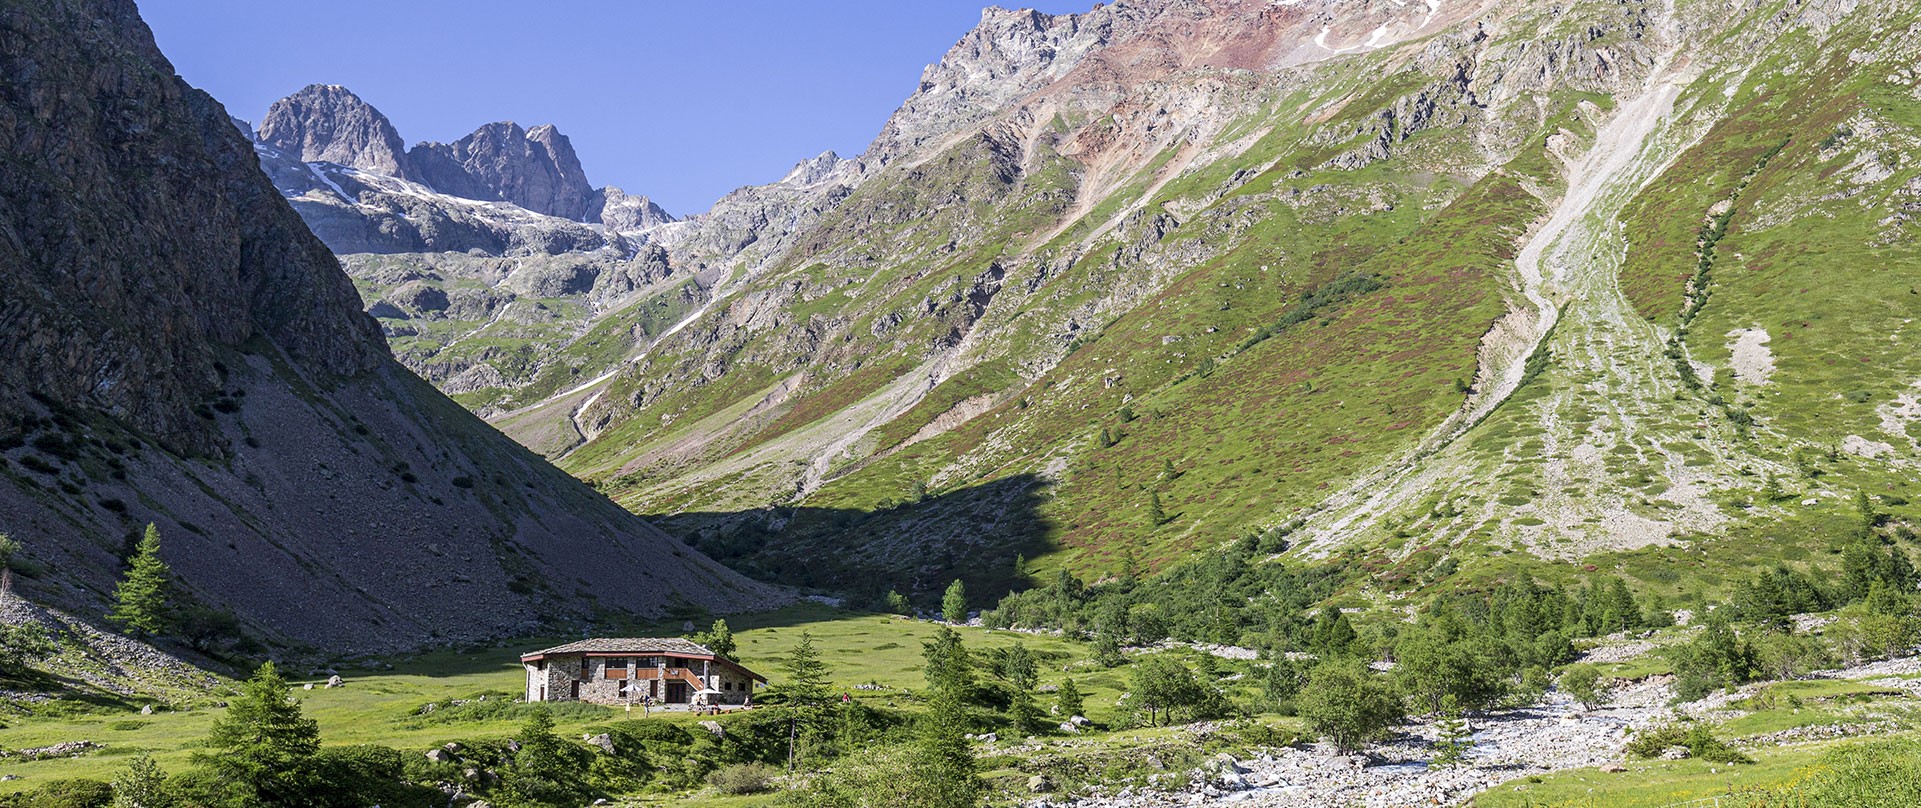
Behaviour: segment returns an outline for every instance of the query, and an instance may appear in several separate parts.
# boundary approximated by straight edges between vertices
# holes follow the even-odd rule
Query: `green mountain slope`
[[[714,556],[758,576],[853,590],[931,592],[957,574],[992,591],[1020,583],[1014,559],[1099,575],[1136,563],[1158,567],[1251,534],[1291,556],[1353,555],[1363,591],[1398,598],[1449,557],[1462,580],[1608,566],[1677,593],[1763,560],[1821,563],[1868,508],[1902,524],[1916,454],[1917,376],[1901,340],[1917,306],[1914,9],[1901,4],[1457,3],[1402,9],[1155,0],[1062,17],[990,9],[858,160],[825,162],[660,231],[676,273],[700,266],[709,295],[616,373],[500,419],[510,432]]]

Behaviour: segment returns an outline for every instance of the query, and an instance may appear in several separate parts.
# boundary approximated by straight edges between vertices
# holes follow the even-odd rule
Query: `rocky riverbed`
[[[1366,755],[1344,755],[1322,745],[1269,749],[1243,760],[1221,754],[1202,767],[1182,774],[1161,775],[1156,789],[1127,789],[1065,799],[1041,799],[1028,803],[1028,808],[1162,808],[1168,806],[1226,805],[1346,808],[1357,805],[1373,808],[1457,805],[1501,783],[1534,774],[1623,763],[1624,748],[1632,730],[1658,724],[1679,713],[1709,720],[1731,717],[1732,705],[1763,685],[1716,693],[1694,703],[1672,707],[1671,677],[1659,676],[1617,687],[1606,704],[1591,711],[1567,696],[1553,692],[1538,705],[1469,715],[1474,745],[1467,764],[1450,768],[1429,768],[1438,731],[1430,720],[1408,724],[1389,742],[1369,748]],[[1921,658],[1907,657],[1815,674],[1819,678],[1856,679],[1921,674]],[[1817,731],[1805,727],[1781,742],[1810,741],[1858,733]]]

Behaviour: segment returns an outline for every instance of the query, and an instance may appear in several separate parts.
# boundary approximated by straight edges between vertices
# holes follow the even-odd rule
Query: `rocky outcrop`
[[[0,529],[23,544],[21,595],[77,614],[99,614],[120,568],[125,537],[149,521],[161,526],[164,553],[188,599],[237,615],[249,630],[274,640],[340,650],[384,650],[529,631],[606,609],[646,611],[679,601],[721,609],[766,604],[772,593],[733,575],[512,444],[393,362],[347,277],[261,172],[253,147],[215,101],[179,80],[128,0],[49,0],[0,10],[0,135],[11,168],[0,175],[0,331],[0,482]],[[454,303],[417,287],[403,301],[423,312]]]
[[[445,193],[473,199],[496,199],[510,202],[531,211],[578,221],[585,220],[594,192],[568,139],[552,125],[542,125],[526,131],[513,122],[490,123],[452,144],[422,143],[409,153],[421,166],[422,181]]]
[[[584,217],[590,221],[598,221],[614,231],[634,231],[651,229],[675,221],[671,215],[648,197],[628,195],[619,187],[607,186],[590,194]]]
[[[259,140],[305,162],[328,162],[402,178],[414,177],[402,140],[389,119],[343,86],[314,84],[274,103],[260,123]]]

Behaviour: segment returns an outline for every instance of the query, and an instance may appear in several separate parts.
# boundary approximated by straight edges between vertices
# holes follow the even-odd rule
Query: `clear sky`
[[[486,122],[553,123],[570,137],[592,182],[651,196],[676,216],[700,212],[733,188],[777,180],[797,161],[830,149],[849,157],[862,151],[890,114],[916,87],[921,71],[977,23],[984,0],[549,0],[141,0],[139,8],[182,77],[215,96],[236,116],[256,123],[272,102],[311,83],[343,84],[386,114],[409,145],[424,140],[454,141]],[[1029,0],[1021,5],[1052,13],[1085,12],[1095,0]]]

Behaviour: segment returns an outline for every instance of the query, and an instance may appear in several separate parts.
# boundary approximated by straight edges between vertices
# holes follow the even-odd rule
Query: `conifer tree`
[[[1057,693],[1057,705],[1060,715],[1064,718],[1082,714],[1083,706],[1083,698],[1073,680],[1069,679],[1064,680]]]
[[[159,557],[160,535],[156,526],[150,523],[129,562],[128,571],[116,588],[114,607],[108,618],[137,636],[151,636],[163,633],[168,623],[171,570]]]
[[[1439,731],[1439,737],[1435,745],[1435,754],[1429,764],[1434,767],[1445,768],[1467,764],[1467,753],[1472,747],[1471,735],[1458,701],[1452,693],[1444,697],[1437,727]]]
[[[1025,689],[1016,689],[1010,701],[1009,716],[1018,731],[1025,735],[1037,734],[1043,730],[1043,713],[1035,703],[1032,693]]]
[[[963,583],[959,579],[955,579],[946,590],[942,600],[942,618],[948,622],[957,624],[965,622],[967,614],[967,602]]]
[[[931,691],[945,691],[959,694],[963,699],[974,690],[973,658],[964,646],[958,633],[945,625],[936,630],[934,638],[922,644],[925,662],[924,676]]]
[[[1038,666],[1032,653],[1021,643],[1017,642],[1007,653],[1003,665],[1007,679],[1017,690],[1028,690],[1033,687],[1038,675]]]
[[[513,755],[513,765],[505,774],[503,785],[515,803],[525,805],[579,805],[585,802],[591,791],[583,780],[581,774],[588,760],[582,749],[573,746],[556,734],[554,720],[549,710],[541,709],[530,715],[523,725],[517,739],[521,747]]]
[[[1151,527],[1157,527],[1164,524],[1168,521],[1157,491],[1150,491],[1147,507],[1147,516]]]
[[[290,687],[272,662],[266,662],[242,687],[240,696],[232,700],[225,715],[215,723],[206,741],[212,752],[199,756],[198,762],[206,768],[245,805],[304,805],[310,791],[317,783],[315,760],[319,747],[319,731],[316,721],[303,717],[300,705],[289,697]]]
[[[919,723],[918,737],[905,779],[910,785],[909,804],[922,808],[974,808],[980,804],[984,789],[973,753],[965,736],[966,720],[961,693],[947,688],[936,688]]]
[[[793,702],[807,704],[824,702],[828,696],[826,683],[827,667],[814,647],[810,632],[803,631],[800,639],[781,666],[787,675],[787,682],[783,688]]]

